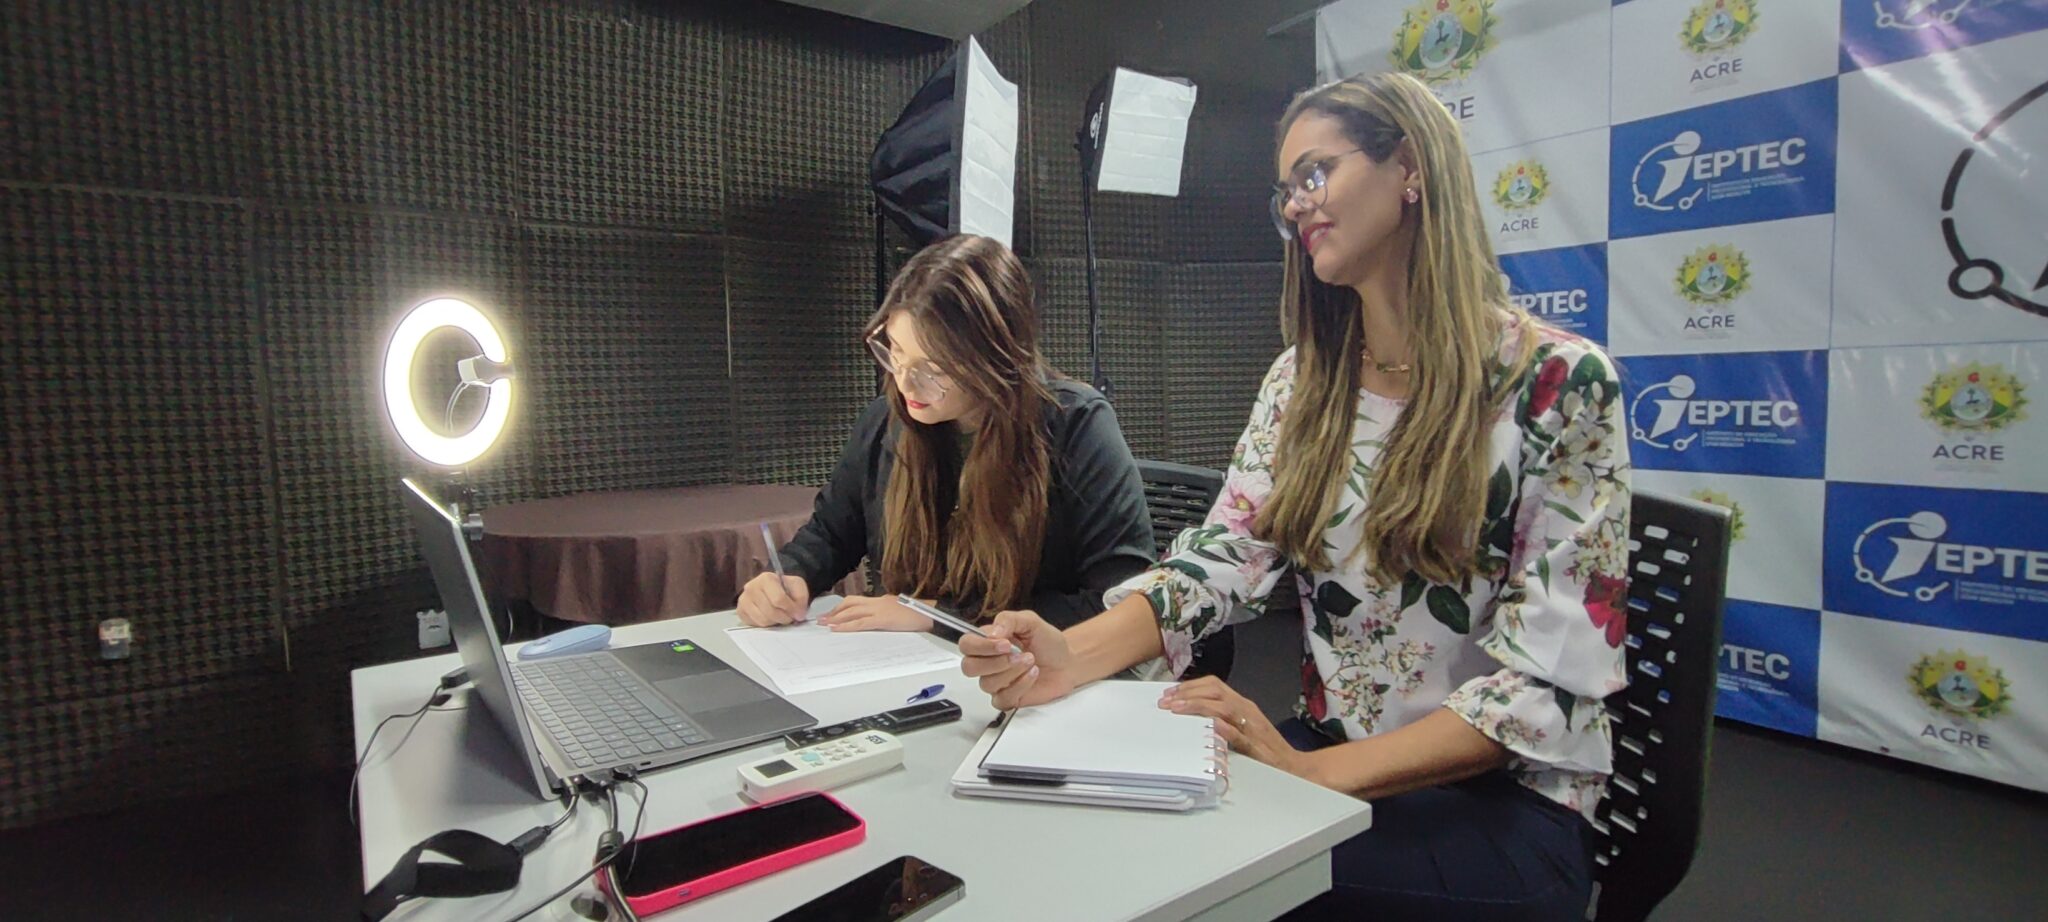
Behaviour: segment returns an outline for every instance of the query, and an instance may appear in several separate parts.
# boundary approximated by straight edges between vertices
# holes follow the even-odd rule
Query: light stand
[[[1096,190],[1177,197],[1188,123],[1196,97],[1196,86],[1184,78],[1158,77],[1119,67],[1094,85],[1084,106],[1082,123],[1074,138],[1081,170],[1081,204],[1084,229],[1091,386],[1113,400],[1113,387],[1101,364],[1102,329],[1097,281],[1097,258],[1092,208]]]

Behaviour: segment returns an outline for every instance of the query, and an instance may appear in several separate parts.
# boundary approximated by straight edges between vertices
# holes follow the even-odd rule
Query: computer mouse
[[[599,624],[586,624],[565,630],[528,643],[519,649],[518,658],[523,661],[562,655],[599,651],[608,648],[612,631],[608,626]]]

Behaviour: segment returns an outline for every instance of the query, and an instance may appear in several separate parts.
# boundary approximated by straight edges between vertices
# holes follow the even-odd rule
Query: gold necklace
[[[1367,362],[1372,364],[1380,373],[1389,374],[1406,374],[1412,372],[1412,365],[1408,363],[1391,364],[1378,361],[1372,354],[1369,346],[1362,346],[1363,357]]]

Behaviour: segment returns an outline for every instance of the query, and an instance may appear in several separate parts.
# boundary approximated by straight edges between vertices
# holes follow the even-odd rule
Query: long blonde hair
[[[1422,82],[1404,74],[1384,73],[1324,85],[1297,95],[1278,124],[1279,140],[1307,112],[1332,117],[1375,163],[1385,163],[1406,139],[1421,180],[1419,202],[1405,207],[1401,221],[1415,233],[1407,277],[1408,314],[1414,358],[1409,398],[1374,466],[1360,552],[1368,554],[1372,576],[1383,584],[1397,583],[1412,573],[1436,583],[1458,583],[1476,570],[1476,543],[1487,500],[1488,430],[1505,392],[1522,378],[1534,344],[1535,322],[1524,320],[1515,354],[1520,366],[1499,377],[1492,374],[1509,303],[1481,213],[1459,126]],[[1297,378],[1276,445],[1274,487],[1254,526],[1299,565],[1321,570],[1332,568],[1322,537],[1351,468],[1351,441],[1362,383],[1363,319],[1357,292],[1317,280],[1301,246],[1288,246],[1282,304],[1283,326],[1296,351]]]
[[[908,412],[900,391],[889,388],[891,410],[899,436],[884,502],[885,526],[881,572],[885,590],[944,600],[984,615],[1022,604],[1036,581],[1047,523],[1053,452],[1047,419],[1057,402],[1047,382],[1052,373],[1039,352],[1039,325],[1031,279],[1019,259],[1004,245],[988,237],[960,235],[935,242],[911,258],[899,272],[864,331],[874,336],[897,314],[909,314],[929,355],[981,410],[981,423],[960,474],[957,506],[941,526],[938,458],[950,430],[917,422]]]

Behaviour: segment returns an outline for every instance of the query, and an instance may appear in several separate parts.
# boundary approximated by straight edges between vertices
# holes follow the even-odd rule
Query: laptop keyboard
[[[514,679],[526,708],[569,755],[576,768],[601,767],[639,761],[663,752],[706,741],[703,731],[663,700],[644,689],[625,668],[607,655],[518,663],[513,666]]]

